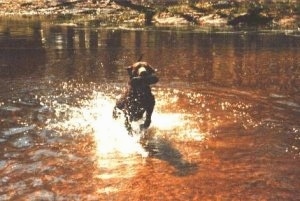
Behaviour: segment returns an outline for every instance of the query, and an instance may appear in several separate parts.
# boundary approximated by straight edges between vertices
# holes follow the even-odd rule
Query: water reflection
[[[1,29],[0,38],[0,76],[4,78],[6,77],[10,77],[12,78],[22,76],[30,76],[36,74],[41,75],[40,72],[45,68],[46,58],[46,52],[43,46],[43,39],[41,27],[41,22],[35,22],[29,24],[22,28],[21,23],[11,24],[1,23],[0,31]]]
[[[167,81],[172,74],[171,84],[178,81],[191,83],[200,81],[217,85],[259,90],[268,90],[283,93],[293,93],[299,91],[299,38],[278,33],[271,35],[261,33],[227,34],[209,33],[211,34],[168,31],[132,31],[116,29],[87,29],[83,27],[51,25],[35,21],[29,24],[30,32],[22,32],[28,25],[23,25],[13,21],[10,25],[2,26],[1,43],[2,58],[1,66],[2,76],[21,74],[27,71],[29,75],[36,71],[57,76],[73,78],[88,78],[94,81],[106,79],[119,79],[123,73],[121,68],[132,63],[143,54],[145,59],[158,68],[163,81]]]
[[[21,22],[1,19],[0,32],[0,146],[0,200],[158,200],[215,200],[219,199],[232,200],[240,199],[257,200],[294,200],[298,197],[299,153],[299,63],[299,38],[282,34],[246,33],[204,33],[175,30],[129,30],[74,26],[65,26],[32,20]],[[126,85],[127,77],[123,67],[135,61],[140,55],[158,69],[160,83],[152,88],[157,100],[151,128],[146,132],[138,130],[138,123],[134,137],[128,136],[121,120],[115,121],[111,116],[111,110],[116,99]]]

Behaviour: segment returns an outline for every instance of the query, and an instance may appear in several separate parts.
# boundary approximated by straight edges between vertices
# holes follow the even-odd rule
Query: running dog
[[[129,134],[133,134],[132,133],[131,121],[137,121],[143,118],[144,113],[146,113],[146,117],[144,123],[140,125],[140,129],[146,129],[150,126],[151,122],[151,118],[155,103],[155,98],[151,91],[150,85],[158,82],[158,78],[155,74],[155,70],[146,62],[139,61],[130,66],[126,68],[129,76],[129,80],[127,88],[125,92],[117,102],[113,110],[113,117],[116,118],[118,117],[118,109],[124,112],[125,118],[125,126]]]

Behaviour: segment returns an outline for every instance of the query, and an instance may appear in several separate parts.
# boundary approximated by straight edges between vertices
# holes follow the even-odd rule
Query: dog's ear
[[[132,73],[133,69],[133,66],[129,66],[124,68],[126,69],[128,74],[130,78],[133,77],[133,71]]]
[[[146,65],[146,69],[149,73],[150,74],[154,74],[157,70],[158,69],[154,69],[152,66],[148,65],[147,67]]]
[[[131,66],[132,68],[131,67],[132,76],[138,76],[138,72],[139,68],[145,65],[145,62],[140,61],[135,63]]]

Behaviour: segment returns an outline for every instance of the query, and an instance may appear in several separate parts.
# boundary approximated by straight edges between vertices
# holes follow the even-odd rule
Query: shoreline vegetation
[[[184,26],[207,27],[214,27],[225,28],[229,27],[236,28],[275,29],[292,30],[300,32],[300,3],[296,0],[255,0],[253,1],[239,0],[208,1],[204,0],[154,0],[150,1],[140,0],[45,0],[0,0],[0,18],[8,17],[9,18],[19,18],[23,19],[36,17],[47,18],[65,22],[76,25],[76,24],[89,23],[93,25],[123,25],[135,27],[146,26]]]

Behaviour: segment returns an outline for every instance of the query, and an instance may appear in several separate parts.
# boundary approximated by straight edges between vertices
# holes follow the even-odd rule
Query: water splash
[[[180,153],[170,144],[185,141],[202,141],[205,137],[200,131],[194,119],[193,115],[180,110],[174,113],[171,109],[167,114],[163,108],[167,105],[176,105],[176,101],[170,104],[170,98],[174,101],[171,97],[164,97],[164,90],[162,89],[156,94],[157,100],[157,106],[153,114],[151,127],[146,131],[140,130],[139,125],[143,122],[135,122],[132,126],[135,132],[133,136],[129,136],[124,124],[124,117],[122,116],[118,119],[113,119],[112,115],[112,111],[119,88],[115,86],[86,86],[80,85],[79,87],[73,83],[62,83],[62,91],[56,92],[61,97],[67,97],[68,101],[64,99],[59,101],[51,100],[51,106],[55,112],[55,120],[48,124],[47,129],[57,131],[63,135],[77,137],[92,136],[96,146],[95,151],[99,172],[95,177],[110,185],[113,183],[114,188],[110,189],[99,189],[99,192],[107,193],[107,191],[111,192],[115,192],[119,190],[117,181],[133,177],[141,166],[146,161],[143,159],[155,153],[159,156],[170,156],[169,152]],[[180,165],[184,157],[180,157],[175,166]],[[53,98],[57,100],[57,95]],[[52,97],[48,97],[49,102]],[[162,153],[156,153],[157,151]]]
[[[101,92],[94,91],[92,94],[92,99],[88,100],[81,100],[81,107],[64,104],[60,104],[56,103],[54,106],[56,115],[61,118],[53,124],[48,125],[48,129],[53,129],[77,136],[79,135],[92,134],[95,140],[97,147],[97,154],[101,157],[113,153],[118,154],[122,156],[126,156],[134,154],[138,154],[143,156],[147,156],[147,153],[139,143],[139,133],[133,136],[129,136],[124,126],[123,125],[124,119],[122,118],[116,120],[112,118],[112,109],[115,103],[113,99]]]
[[[159,132],[166,132],[170,131],[172,132],[176,132],[176,135],[172,135],[168,136],[168,139],[172,140],[181,141],[202,141],[206,138],[205,137],[204,133],[201,133],[199,129],[198,130],[197,125],[193,125],[193,123],[191,120],[193,117],[190,115],[182,113],[162,113],[158,112],[153,114],[153,123]]]
[[[143,156],[148,155],[139,143],[140,136],[138,132],[135,136],[129,136],[127,131],[124,126],[124,120],[122,117],[116,120],[112,118],[112,109],[114,106],[114,101],[108,98],[101,93],[96,93],[95,97],[92,101],[93,108],[96,108],[96,113],[98,114],[92,123],[93,131],[94,129],[94,134],[97,145],[97,149],[99,154],[106,154],[114,152],[124,155],[136,154],[140,154]]]
[[[113,189],[99,189],[99,192],[105,193],[110,192],[115,192],[119,189],[118,184],[113,182],[133,177],[136,174],[137,168],[143,162],[143,158],[147,157],[148,153],[139,142],[142,133],[138,132],[133,136],[130,136],[125,128],[123,118],[117,119],[113,119],[112,114],[112,110],[116,101],[104,92],[93,91],[89,99],[84,99],[80,100],[80,104],[73,106],[69,104],[56,104],[53,106],[57,116],[60,118],[53,123],[48,125],[47,129],[56,130],[63,134],[72,135],[75,137],[83,137],[86,135],[91,135],[96,146],[95,151],[96,161],[99,172],[95,177],[100,179],[108,185],[113,185]]]

